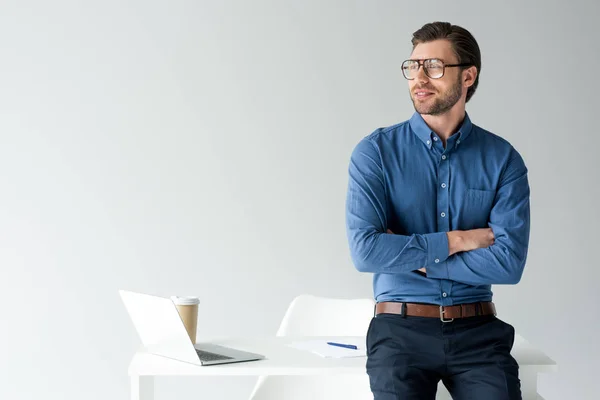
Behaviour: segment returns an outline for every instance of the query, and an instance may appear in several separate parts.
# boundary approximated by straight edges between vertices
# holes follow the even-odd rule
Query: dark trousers
[[[521,400],[520,381],[518,375],[519,366],[510,353],[513,345],[515,331],[511,325],[493,316],[480,316],[457,319],[451,322],[444,323],[438,318],[404,316],[392,314],[379,314],[372,319],[367,332],[367,371],[374,400],[434,400],[440,379],[455,400]]]

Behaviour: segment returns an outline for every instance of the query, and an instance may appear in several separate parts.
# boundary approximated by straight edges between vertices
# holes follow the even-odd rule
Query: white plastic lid
[[[180,296],[172,296],[171,298],[173,302],[177,305],[196,305],[200,302],[198,297],[190,296],[178,297]]]

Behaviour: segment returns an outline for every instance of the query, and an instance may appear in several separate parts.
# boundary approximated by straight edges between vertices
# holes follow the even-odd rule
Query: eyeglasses
[[[445,67],[462,67],[471,66],[473,65],[468,63],[454,64],[446,64],[440,59],[433,58],[431,59],[426,59],[422,61],[416,60],[407,60],[402,63],[402,73],[407,80],[412,80],[416,78],[420,66],[423,65],[425,74],[430,78],[435,79],[439,79],[443,77],[445,72]]]

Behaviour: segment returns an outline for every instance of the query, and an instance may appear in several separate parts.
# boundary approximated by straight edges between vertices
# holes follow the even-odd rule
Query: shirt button
[[[447,293],[445,292],[443,292],[442,295],[444,298],[447,297]]]
[[[457,144],[460,144],[460,140],[457,140]]]
[[[440,260],[436,258],[434,261],[435,263],[439,263]]]
[[[433,137],[433,140],[436,141],[439,139],[437,137]]]
[[[446,188],[446,184],[444,183],[442,183],[441,186],[442,188]]]
[[[442,157],[442,160],[445,160],[447,158],[446,155],[442,155],[441,159]]]
[[[429,145],[431,143],[428,139],[426,143]]]
[[[445,212],[443,212],[439,215],[441,215],[441,217],[445,217],[446,216]]]

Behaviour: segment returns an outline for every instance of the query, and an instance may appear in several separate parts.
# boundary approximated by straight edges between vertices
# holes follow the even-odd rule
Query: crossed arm
[[[494,244],[494,235],[491,228],[483,228],[479,229],[475,229],[462,231],[451,231],[447,233],[448,240],[449,256],[459,252],[475,250],[475,249],[488,247]],[[425,273],[427,272],[425,267],[424,267],[417,270]],[[388,234],[395,234],[390,229],[386,229]]]
[[[503,171],[490,215],[487,232],[480,230],[441,232],[407,235],[398,235],[388,232],[388,216],[386,210],[386,194],[383,169],[379,152],[368,139],[364,139],[355,148],[350,159],[348,189],[346,203],[346,224],[351,256],[355,266],[360,272],[383,273],[403,273],[425,269],[428,278],[447,279],[472,285],[495,284],[515,284],[520,280],[526,260],[529,236],[529,187],[527,177],[527,170],[521,157],[514,149]],[[490,232],[494,238],[489,242]],[[485,246],[485,239],[490,244]]]

